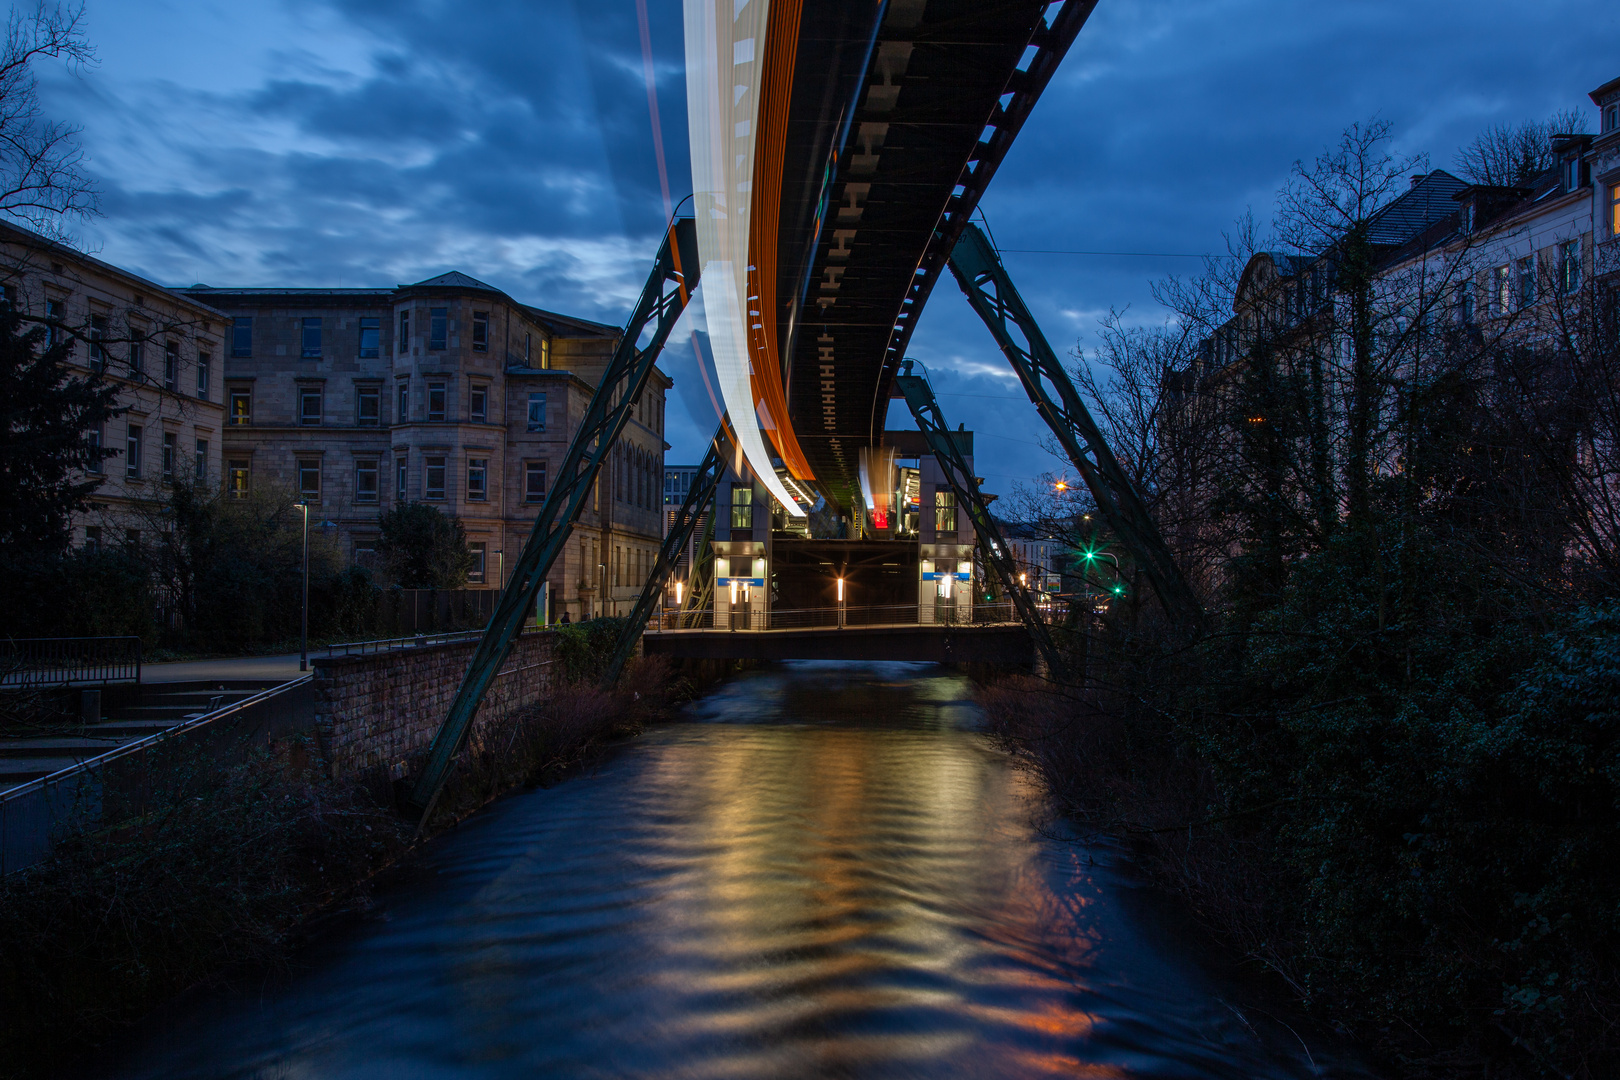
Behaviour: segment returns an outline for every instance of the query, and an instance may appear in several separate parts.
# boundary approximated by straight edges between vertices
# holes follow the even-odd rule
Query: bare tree
[[[13,8],[8,19],[4,44],[0,49],[0,211],[52,239],[67,240],[67,222],[89,218],[97,210],[97,191],[84,169],[83,152],[78,141],[79,127],[47,119],[40,104],[35,62],[42,59],[60,59],[75,69],[95,62],[95,54],[86,37],[84,4],[48,4],[41,0],[32,10]]]
[[[1457,153],[1453,163],[1462,177],[1476,184],[1499,186],[1521,186],[1556,164],[1551,147],[1553,137],[1562,134],[1579,134],[1587,131],[1588,119],[1580,109],[1560,110],[1544,121],[1526,121],[1516,126],[1499,124],[1486,129]]]

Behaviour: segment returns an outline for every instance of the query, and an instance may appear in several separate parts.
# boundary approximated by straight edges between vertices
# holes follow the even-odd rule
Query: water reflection
[[[215,1000],[191,1003],[158,1020],[112,1075],[132,1077],[1034,1077],[1287,1077],[1317,1075],[1299,1044],[1253,1029],[1223,995],[1229,991],[1133,916],[1135,891],[1105,854],[1042,836],[1028,779],[972,730],[974,714],[963,679],[925,665],[797,665],[750,674],[691,707],[689,721],[651,732],[590,777],[504,801],[436,843],[409,878],[382,895],[379,918],[323,941],[290,977]],[[1311,1047],[1327,1075],[1358,1075]]]

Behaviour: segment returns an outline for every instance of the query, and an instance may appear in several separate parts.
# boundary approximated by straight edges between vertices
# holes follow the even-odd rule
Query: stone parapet
[[[477,645],[476,641],[418,646],[365,655],[315,658],[315,719],[334,777],[353,776],[376,769],[386,769],[392,778],[403,776],[411,758],[426,751],[447,713]],[[557,631],[538,631],[521,635],[481,706],[471,734],[475,741],[481,729],[539,701],[553,685]]]

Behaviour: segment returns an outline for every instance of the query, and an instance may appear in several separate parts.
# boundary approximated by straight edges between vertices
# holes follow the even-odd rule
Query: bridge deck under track
[[[644,653],[675,658],[775,660],[876,660],[955,663],[971,662],[1023,668],[1033,663],[1034,651],[1027,629],[1018,624],[986,626],[901,626],[771,630],[685,630],[648,633],[643,636]]]

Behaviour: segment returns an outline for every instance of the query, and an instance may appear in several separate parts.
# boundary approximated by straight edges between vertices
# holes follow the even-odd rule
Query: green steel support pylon
[[[505,662],[540,589],[586,503],[604,460],[625,426],[671,330],[697,287],[700,267],[695,224],[691,218],[676,218],[671,222],[646,285],[566,455],[469,666],[447,716],[430,747],[426,764],[414,781],[406,806],[425,824],[471,728],[482,700]]]
[[[904,361],[895,381],[961,505],[969,515],[986,562],[996,572],[1032,638],[1052,677],[1060,681],[1066,678],[1067,668],[1047,626],[1026,587],[1020,584],[1014,558],[990,512],[989,508],[942,412],[926,377],[911,374],[912,361]]]
[[[689,542],[697,521],[712,500],[725,469],[724,449],[726,424],[722,421],[695,476],[684,501],[662,544],[655,566],[623,630],[603,675],[602,684],[609,687],[616,683],[661,596],[669,576]]]
[[[1187,584],[1137,490],[1112,453],[1101,432],[983,232],[969,222],[950,256],[950,269],[973,308],[991,332],[1036,407],[1089,488],[1105,521],[1127,550],[1134,556],[1172,621],[1196,631],[1203,625],[1202,607]],[[1015,332],[1025,340],[1019,345]]]

